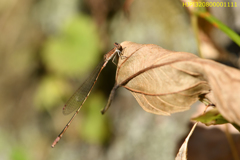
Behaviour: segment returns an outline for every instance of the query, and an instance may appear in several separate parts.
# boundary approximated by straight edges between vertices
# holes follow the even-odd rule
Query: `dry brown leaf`
[[[187,152],[188,142],[190,138],[198,123],[199,122],[196,122],[189,133],[184,142],[180,148],[176,157],[175,156],[175,160],[187,160]]]
[[[172,113],[182,111],[189,109],[190,105],[197,101],[199,99],[199,95],[209,93],[210,88],[205,79],[199,73],[192,71],[186,73],[179,69],[174,65],[180,62],[187,61],[198,58],[194,54],[188,53],[178,52],[174,52],[166,50],[156,45],[148,44],[146,45],[138,44],[131,42],[124,42],[121,44],[124,49],[123,54],[126,58],[119,59],[118,68],[117,72],[116,77],[117,84],[123,84],[123,87],[128,88],[145,111],[153,113],[163,115],[169,115]],[[126,79],[128,83],[125,84]]]
[[[121,43],[122,47],[124,48],[123,53],[123,57],[119,58],[118,67],[116,77],[116,83],[115,90],[118,86],[122,86],[131,91],[133,95],[144,110],[156,114],[165,115],[169,115],[172,113],[187,110],[195,102],[201,98],[205,97],[218,107],[218,109],[223,116],[229,121],[240,125],[240,71],[213,61],[199,58],[193,54],[184,52],[176,52],[167,50],[152,44],[139,44],[126,41]]]

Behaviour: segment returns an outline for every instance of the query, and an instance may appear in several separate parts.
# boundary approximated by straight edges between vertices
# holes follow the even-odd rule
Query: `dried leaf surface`
[[[199,122],[196,122],[189,133],[184,142],[181,146],[178,152],[176,158],[175,156],[175,160],[187,160],[187,153],[188,143],[190,138],[198,123]]]
[[[176,52],[167,50],[152,44],[139,44],[126,41],[121,43],[121,44],[124,49],[122,54],[126,57],[119,58],[119,60],[116,78],[117,85],[122,86],[129,89],[140,105],[145,111],[162,115],[169,115],[172,113],[186,110],[201,97],[206,97],[217,106],[220,112],[228,121],[237,123],[240,126],[240,71],[213,61],[199,58],[193,54],[184,52]]]

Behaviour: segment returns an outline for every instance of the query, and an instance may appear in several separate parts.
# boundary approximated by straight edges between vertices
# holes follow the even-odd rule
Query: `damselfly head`
[[[117,49],[120,51],[122,51],[122,46],[116,42],[115,41],[114,45],[116,48]]]
[[[122,51],[122,46],[119,44],[115,42],[114,45],[115,47],[110,51],[106,54],[104,56],[104,60],[107,61],[108,61],[113,58],[116,54],[117,52],[118,54],[119,55]]]

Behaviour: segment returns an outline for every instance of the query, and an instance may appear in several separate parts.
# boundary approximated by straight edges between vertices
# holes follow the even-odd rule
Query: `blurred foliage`
[[[29,160],[28,156],[26,155],[28,155],[26,150],[24,150],[26,149],[20,146],[17,147],[13,148],[11,155],[11,160]]]
[[[61,98],[66,97],[66,95],[70,93],[70,90],[68,90],[67,82],[60,77],[67,76],[76,77],[92,68],[97,62],[100,48],[99,38],[93,21],[90,17],[82,15],[77,16],[73,17],[63,27],[62,31],[56,35],[50,37],[45,43],[43,47],[42,57],[44,65],[51,74],[45,76],[41,81],[37,90],[35,98],[35,105],[39,107],[42,106],[46,108],[55,106],[61,102]]]
[[[100,93],[97,94],[92,94],[91,97],[91,101],[87,101],[84,108],[83,107],[82,111],[84,114],[84,122],[79,129],[80,134],[82,138],[83,139],[89,143],[98,144],[102,144],[106,142],[109,138],[110,134],[109,133],[109,127],[108,122],[109,124],[109,118],[108,120],[107,116],[103,116],[100,114],[100,110],[106,105],[106,102],[104,98]]]
[[[190,52],[196,54],[196,41],[193,35],[193,32],[190,24],[190,20],[188,19],[187,14],[179,1],[180,0],[170,0],[166,1],[152,0],[151,2],[147,2],[143,0],[133,1],[133,4],[128,8],[130,13],[127,17],[125,12],[123,11],[118,12],[113,19],[110,24],[111,38],[112,42],[116,41],[119,42],[126,41],[130,41],[138,43],[144,43],[155,44],[159,45],[164,48],[171,50],[178,51],[183,51]]]
[[[69,21],[63,28],[61,32],[56,36],[50,37],[46,42],[44,47],[42,56],[45,64],[50,71],[56,74],[65,75],[75,76],[83,73],[90,68],[95,64],[98,58],[100,47],[99,38],[97,33],[96,28],[92,19],[86,16],[82,15],[77,15],[79,16],[72,17]]]
[[[57,104],[61,103],[62,99],[62,98],[65,94],[70,92],[70,91],[69,88],[66,83],[66,82],[59,78],[52,76],[45,76],[41,81],[38,86],[38,88],[35,95],[34,102],[36,107],[40,108],[44,107],[43,108],[50,110],[49,109]],[[65,92],[68,91],[69,91],[69,92]]]

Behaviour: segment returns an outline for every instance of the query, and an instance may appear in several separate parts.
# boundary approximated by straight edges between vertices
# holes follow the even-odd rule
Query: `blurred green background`
[[[84,106],[58,144],[52,150],[51,145],[72,115],[66,116],[62,115],[62,108],[67,100],[87,77],[91,71],[108,51],[114,47],[113,42],[131,41],[139,43],[153,43],[170,50],[191,52],[197,54],[197,47],[188,13],[179,0],[154,0],[150,1],[140,0],[43,0],[0,0],[0,103],[1,107],[0,116],[0,160],[7,160],[67,160],[77,159],[90,160],[94,159],[103,160],[154,160],[159,159],[170,160],[174,159],[178,147],[177,143],[188,131],[187,125],[194,108],[189,111],[175,114],[169,117],[154,115],[143,111],[131,94],[126,89],[119,89],[110,108],[103,117],[99,111],[106,105],[109,93],[114,84],[116,66],[110,62],[103,72]],[[240,28],[239,18],[236,17],[239,7],[237,8],[218,8],[215,14],[222,13],[230,16],[224,17],[219,17],[224,23],[236,29]],[[227,47],[232,42],[222,33],[218,33],[217,43]]]

